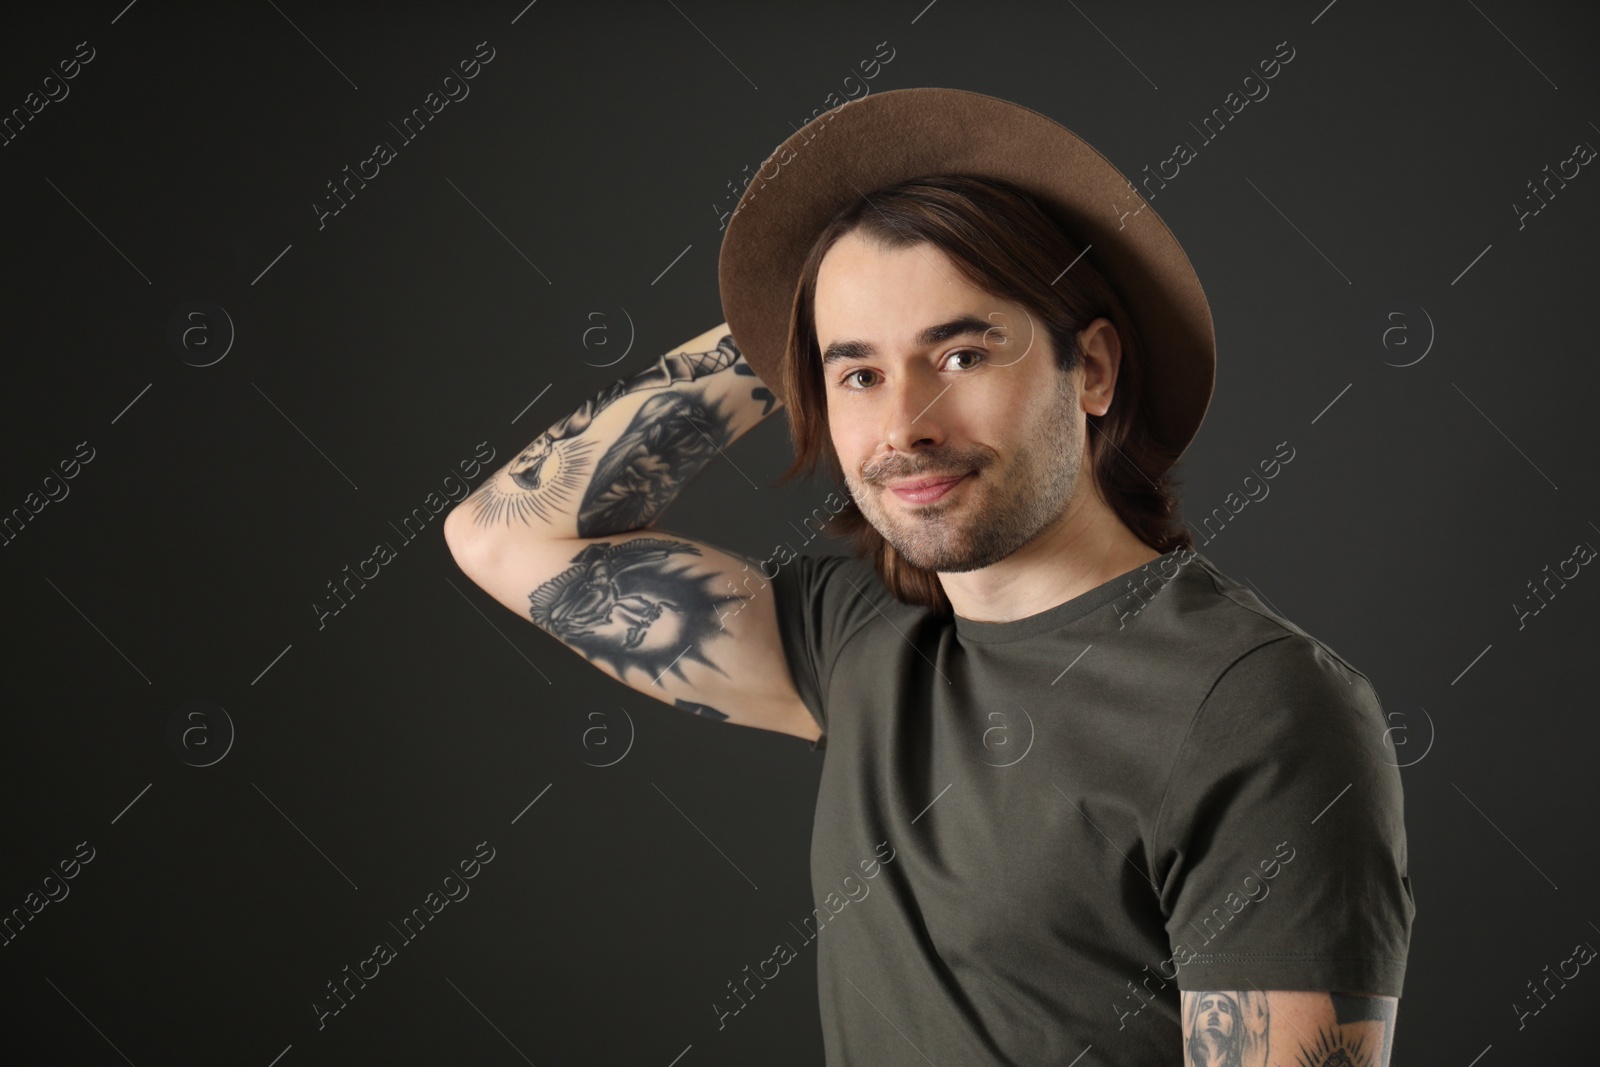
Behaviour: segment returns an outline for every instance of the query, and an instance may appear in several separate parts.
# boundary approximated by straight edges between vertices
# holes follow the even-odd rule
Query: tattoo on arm
[[[607,451],[582,502],[579,521],[580,536],[603,536],[644,525],[729,437],[729,418],[687,393],[667,393],[648,402],[621,438]],[[596,442],[582,437],[599,413],[626,395],[695,381],[733,366],[737,371],[747,366],[729,333],[711,350],[696,353],[672,352],[630,378],[613,383],[543,434],[475,491],[471,499],[476,521],[481,525],[536,519],[549,523],[570,510],[568,500],[585,486],[583,474]],[[631,504],[622,498],[636,494],[642,498]],[[620,529],[612,524],[617,522],[638,522]]]
[[[1396,1013],[1395,1003],[1391,998],[1341,993],[1279,993],[1277,997],[1292,996],[1313,1004],[1320,997],[1332,1024],[1296,1025],[1287,1013],[1274,1022],[1268,995],[1258,990],[1181,992],[1185,1067],[1356,1067],[1388,1067]],[[1365,1023],[1376,1023],[1382,1033],[1376,1034]]]
[[[692,575],[689,561],[676,558],[701,554],[694,543],[642,536],[625,542],[601,542],[587,545],[570,561],[573,565],[529,594],[531,620],[594,662],[607,664],[624,683],[628,669],[643,670],[659,688],[668,670],[687,682],[682,665],[696,660],[725,675],[705,654],[705,645],[721,630],[722,605],[751,598],[710,591],[717,574]],[[703,705],[688,705],[698,713],[721,714]]]
[[[1365,1021],[1377,1021],[1382,1027],[1382,1042],[1381,1055],[1376,1061],[1378,1067],[1389,1067],[1397,1011],[1395,1002],[1385,997],[1364,996],[1338,992],[1329,993],[1332,1001],[1336,1022],[1341,1028],[1344,1024]]]
[[[1184,1067],[1266,1067],[1271,1013],[1264,995],[1253,991],[1217,991],[1193,992],[1183,991]]]
[[[763,408],[761,414],[764,417],[770,413],[777,399],[770,389],[764,386],[753,387],[750,398],[763,401]],[[755,376],[757,372],[746,362],[739,362],[734,367],[734,373],[749,376]]]
[[[588,539],[644,528],[675,498],[682,485],[702,469],[732,439],[731,418],[717,407],[707,406],[702,397],[683,393],[665,393],[647,400],[630,424],[601,459],[582,502],[577,519],[578,536]]]

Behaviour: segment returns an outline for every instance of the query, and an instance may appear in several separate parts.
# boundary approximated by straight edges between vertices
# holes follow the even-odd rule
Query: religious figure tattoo
[[[1186,996],[1184,1032],[1189,1035],[1185,1043],[1185,1067],[1266,1067],[1270,1017],[1265,995],[1256,991],[1233,992],[1207,991]]]
[[[705,654],[704,647],[720,630],[721,606],[747,597],[712,592],[709,586],[717,574],[692,575],[690,562],[676,558],[701,555],[694,543],[642,536],[625,542],[588,544],[570,560],[573,565],[529,594],[531,620],[596,663],[606,663],[624,683],[628,669],[644,670],[658,687],[668,669],[687,682],[681,666],[687,661],[698,661],[725,675]],[[686,705],[697,713],[726,717],[703,705]]]
[[[1387,998],[1335,992],[1322,994],[1330,999],[1334,1024],[1316,1026],[1311,1034],[1294,1025],[1273,1031],[1267,994],[1257,991],[1183,992],[1184,1067],[1268,1067],[1269,1061],[1276,1067],[1388,1067],[1395,1017],[1395,1004]],[[1371,1033],[1352,1033],[1346,1025],[1375,1021],[1383,1031],[1372,1047],[1367,1040]]]
[[[578,515],[579,536],[602,536],[643,527],[716,452],[731,440],[730,419],[720,408],[686,392],[670,391],[648,401],[604,456],[585,490],[584,471],[597,442],[582,438],[599,413],[624,396],[698,380],[728,368],[747,366],[729,333],[711,351],[669,353],[636,375],[613,383],[544,433],[474,492],[471,501],[476,521],[482,525],[536,519],[549,523],[572,511],[569,501],[577,492],[584,492]]]

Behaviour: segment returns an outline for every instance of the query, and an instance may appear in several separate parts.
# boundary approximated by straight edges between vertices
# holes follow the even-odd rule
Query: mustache
[[[968,471],[980,471],[989,464],[988,458],[981,456],[964,457],[951,456],[943,459],[929,457],[918,463],[889,461],[866,465],[861,468],[860,475],[863,482],[873,484],[916,477],[935,477],[959,474]]]

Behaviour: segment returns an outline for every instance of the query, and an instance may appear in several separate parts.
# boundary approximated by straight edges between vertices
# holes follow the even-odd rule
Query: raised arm
[[[447,515],[443,532],[455,560],[469,578],[505,605],[628,686],[686,711],[815,740],[821,733],[801,702],[784,659],[770,587],[750,560],[654,527],[657,518],[692,476],[721,457],[735,440],[782,406],[741,355],[725,323],[689,341],[629,378],[616,381],[546,431]],[[747,506],[758,506],[758,494],[740,477],[734,493],[747,492]]]

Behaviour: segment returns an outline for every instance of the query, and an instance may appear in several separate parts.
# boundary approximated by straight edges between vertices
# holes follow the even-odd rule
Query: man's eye
[[[970,357],[974,361],[961,369],[971,369],[987,360],[987,352],[980,349],[960,349],[948,353],[945,357],[946,362],[959,357]],[[840,380],[841,385],[859,391],[865,387],[856,388],[852,386],[858,375],[874,373],[864,368],[860,368],[847,372]]]

